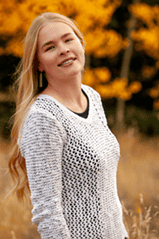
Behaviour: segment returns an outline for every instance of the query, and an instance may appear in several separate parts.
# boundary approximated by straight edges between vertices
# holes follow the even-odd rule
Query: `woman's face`
[[[80,74],[84,67],[85,61],[84,50],[82,45],[80,41],[73,31],[71,27],[64,23],[60,22],[51,22],[40,29],[38,40],[38,52],[39,68],[40,72],[44,71],[47,77],[48,82],[51,80],[64,80],[77,75]]]

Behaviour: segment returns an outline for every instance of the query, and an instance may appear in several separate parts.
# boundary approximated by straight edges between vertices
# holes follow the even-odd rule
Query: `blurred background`
[[[0,0],[0,7],[0,125],[0,239],[38,239],[40,238],[36,228],[31,223],[31,207],[29,204],[21,205],[17,200],[15,196],[11,194],[6,198],[13,186],[7,167],[9,146],[10,142],[10,133],[12,122],[10,118],[15,113],[15,96],[13,92],[13,86],[16,79],[12,77],[23,54],[23,40],[28,29],[33,19],[42,12],[58,12],[74,19],[82,32],[83,32],[86,43],[86,63],[83,83],[89,85],[99,92],[102,98],[103,104],[107,117],[109,126],[119,141],[121,148],[121,157],[119,163],[117,179],[118,187],[118,194],[123,205],[124,219],[130,238],[159,238],[159,143],[159,4],[158,0],[82,0],[78,1],[74,0]]]

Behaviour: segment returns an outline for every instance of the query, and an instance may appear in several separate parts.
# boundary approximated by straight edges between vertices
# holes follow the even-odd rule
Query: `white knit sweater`
[[[122,210],[117,193],[116,178],[117,165],[120,154],[119,146],[117,140],[108,128],[100,97],[98,93],[88,86],[82,85],[82,89],[88,96],[90,108],[89,113],[87,118],[82,118],[68,109],[51,96],[40,94],[31,108],[24,123],[20,145],[21,154],[25,158],[33,208],[32,212],[33,216],[32,221],[37,225],[42,239],[123,239],[128,236],[122,221]]]

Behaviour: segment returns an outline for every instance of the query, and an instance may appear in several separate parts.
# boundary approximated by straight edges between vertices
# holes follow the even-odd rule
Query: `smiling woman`
[[[99,94],[91,88],[85,85],[81,84],[85,60],[84,51],[84,40],[82,35],[72,20],[66,17],[56,13],[44,13],[35,19],[29,29],[25,39],[24,52],[20,72],[17,102],[17,109],[11,135],[12,140],[9,167],[12,177],[17,179],[16,191],[18,198],[23,198],[25,188],[29,189],[33,207],[32,212],[33,215],[32,222],[37,225],[42,239],[123,239],[128,236],[123,223],[122,216],[122,208],[117,194],[116,175],[118,162],[120,154],[119,145],[114,135],[109,130]],[[23,178],[20,169],[24,174]]]
[[[66,24],[61,22],[52,22],[44,26],[43,26],[39,32],[38,41],[38,51],[39,71],[42,72],[44,71],[46,75],[48,83],[48,86],[43,93],[48,94],[53,96],[69,108],[76,111],[76,108],[83,111],[83,107],[86,108],[86,105],[83,106],[82,103],[84,96],[81,92],[81,87],[79,87],[81,84],[81,73],[84,67],[85,58],[84,57],[84,48],[78,38],[75,34],[72,28]],[[69,103],[73,99],[74,101],[76,97],[75,107],[72,109],[73,105]],[[60,88],[62,82],[64,87]],[[86,101],[83,103],[87,104]],[[75,89],[72,91],[73,87]]]

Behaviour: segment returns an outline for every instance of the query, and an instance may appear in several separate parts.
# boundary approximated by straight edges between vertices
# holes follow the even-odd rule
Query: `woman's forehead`
[[[47,24],[42,27],[39,33],[39,35],[44,36],[49,36],[49,35],[53,36],[57,37],[55,36],[60,36],[65,34],[68,33],[74,33],[73,29],[68,25],[65,23],[56,21],[52,21],[54,22],[51,22]]]
[[[77,38],[76,34],[75,33],[71,27],[65,23],[56,21],[53,21],[43,26],[39,32],[38,39],[38,45],[40,46],[44,44],[46,42],[51,41],[55,42],[60,40],[60,39],[68,36],[71,35],[75,36]]]

